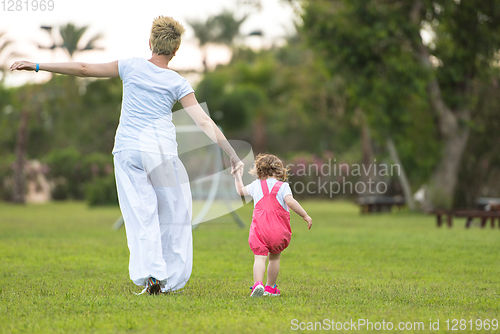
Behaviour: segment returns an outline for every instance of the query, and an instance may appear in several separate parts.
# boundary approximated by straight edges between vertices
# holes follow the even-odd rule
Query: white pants
[[[191,218],[192,214],[192,202],[189,181],[185,168],[177,156],[164,156],[132,150],[125,150],[115,153],[114,157],[115,173],[120,207],[124,220],[130,256],[129,270],[131,279],[137,286],[145,286],[147,279],[153,277],[161,281],[164,285],[166,290],[176,290],[182,288],[188,281],[192,271],[192,259],[193,255]]]

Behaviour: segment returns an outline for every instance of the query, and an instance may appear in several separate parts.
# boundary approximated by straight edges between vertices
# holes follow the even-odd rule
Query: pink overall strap
[[[261,186],[263,193],[264,196],[268,194],[269,194],[269,188],[268,190],[267,180],[261,180]]]
[[[284,182],[278,181],[277,181],[273,187],[271,191],[271,194],[276,195],[277,195],[278,192],[280,188],[283,183]]]

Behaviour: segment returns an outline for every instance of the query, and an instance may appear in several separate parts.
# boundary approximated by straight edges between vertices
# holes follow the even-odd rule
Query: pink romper
[[[276,254],[281,252],[289,245],[291,237],[290,216],[289,212],[285,210],[276,198],[278,192],[283,182],[279,181],[275,184],[270,193],[267,184],[266,180],[261,180],[261,184],[263,196],[255,206],[253,213],[252,223],[251,223],[248,241],[251,249],[255,255],[261,255],[266,256],[270,253]]]

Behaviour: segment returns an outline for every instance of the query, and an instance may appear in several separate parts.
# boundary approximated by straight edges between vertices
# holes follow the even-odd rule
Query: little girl
[[[286,169],[283,164],[276,156],[268,154],[259,154],[256,159],[254,168],[249,173],[253,175],[257,175],[258,179],[245,187],[242,182],[243,170],[239,170],[235,175],[235,187],[240,196],[252,195],[254,202],[254,211],[248,239],[250,247],[255,256],[253,271],[254,284],[252,288],[251,297],[272,296],[280,296],[280,291],[277,287],[276,282],[279,271],[280,256],[282,251],[289,245],[291,234],[289,207],[303,218],[308,224],[309,230],[312,225],[312,219],[293,197],[288,183],[278,180],[287,180]],[[266,261],[270,257],[267,272],[267,283],[265,287],[262,282],[264,277]]]

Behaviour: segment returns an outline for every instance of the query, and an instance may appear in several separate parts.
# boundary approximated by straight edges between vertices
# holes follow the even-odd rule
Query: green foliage
[[[90,171],[91,177],[100,177],[108,175],[112,173],[113,169],[113,163],[111,154],[104,154],[95,152],[89,155],[85,156],[83,161],[85,170]]]
[[[40,48],[52,50],[56,48],[60,48],[66,51],[69,55],[70,59],[72,59],[75,53],[81,52],[89,50],[93,50],[102,49],[95,46],[95,42],[102,38],[102,35],[100,34],[95,35],[89,39],[84,47],[79,46],[81,43],[82,37],[88,29],[88,26],[76,26],[72,23],[67,23],[67,24],[59,26],[59,37],[56,42],[53,38],[53,36],[51,36],[53,40],[53,45],[48,47],[40,46]],[[45,30],[51,34],[52,28]],[[59,42],[59,39],[62,39],[62,43]]]
[[[239,34],[240,25],[246,20],[246,16],[240,20],[236,20],[233,13],[225,11],[221,13],[210,17],[206,21],[194,20],[189,20],[188,23],[194,31],[196,37],[199,41],[200,48],[209,43],[220,44],[224,44],[232,47],[234,40]]]
[[[61,200],[72,199],[81,200],[86,199],[90,205],[105,205],[117,203],[116,187],[114,183],[113,166],[110,154],[93,153],[87,156],[83,155],[73,147],[69,147],[64,149],[53,151],[44,159],[49,168],[48,179],[53,182],[52,198],[56,200]]]
[[[92,182],[86,185],[86,194],[85,198],[89,206],[94,207],[94,206],[113,205],[118,205],[118,198],[117,194],[115,178],[113,173],[107,175],[94,178]]]
[[[213,29],[217,33],[214,39],[215,42],[219,43],[224,44],[231,47],[233,45],[235,38],[239,37],[239,32],[241,24],[246,20],[246,16],[239,20],[235,19],[233,12],[225,11],[213,17],[212,19],[214,23]]]
[[[435,124],[435,118],[433,114],[429,112],[429,107],[427,103],[419,98],[413,100],[411,95],[405,107],[407,111],[406,115],[407,119],[404,126],[398,131],[392,133],[393,139],[396,143],[399,156],[407,174],[409,175],[414,190],[418,189],[421,185],[427,182],[434,169],[442,151],[442,144],[439,140],[439,134]]]
[[[200,83],[197,88],[197,94],[198,100],[206,102],[216,121],[224,130],[230,133],[243,129],[248,125],[248,121],[257,113],[262,113],[265,108],[269,108],[268,100],[270,92],[269,82],[272,78],[273,71],[271,70],[272,64],[267,59],[263,59],[258,62],[253,64],[247,64],[246,62],[238,61],[228,66],[219,66],[217,70],[206,74]]]
[[[419,35],[419,27],[408,20],[411,3],[405,4],[393,2],[365,1],[316,1],[309,5],[304,16],[304,30],[310,37],[310,43],[324,53],[328,70],[343,77],[348,101],[348,109],[353,110],[360,109],[366,114],[373,129],[373,135],[385,141],[385,135],[396,134],[407,127],[413,125],[409,123],[408,106],[414,103],[425,104],[425,86],[429,77],[412,48],[412,39]]]
[[[283,46],[257,52],[244,48],[233,48],[233,57],[230,63],[205,73],[196,90],[198,101],[207,103],[212,116],[231,139],[239,139],[255,143],[257,135],[262,136],[260,148],[288,158],[301,151],[318,157],[333,151],[336,157],[347,156],[353,161],[361,158],[360,132],[366,118],[370,127],[374,152],[378,159],[384,159],[386,138],[391,137],[395,141],[400,157],[414,189],[428,181],[442,154],[443,144],[437,115],[431,108],[426,87],[430,79],[437,77],[446,104],[456,113],[469,108],[476,113],[462,125],[471,127],[471,143],[468,147],[460,179],[467,183],[461,187],[460,201],[473,202],[471,198],[480,194],[496,194],[485,188],[496,176],[494,140],[500,129],[494,117],[497,107],[494,84],[486,88],[498,73],[490,65],[498,60],[499,26],[499,6],[492,0],[477,2],[451,1],[378,1],[318,0],[304,3],[303,27]],[[54,75],[50,81],[42,85],[28,85],[12,89],[0,88],[0,156],[14,153],[20,115],[23,110],[29,111],[28,159],[41,158],[71,146],[79,153],[83,164],[90,153],[110,154],[120,111],[122,84],[119,78],[91,80]],[[243,22],[224,12],[197,26],[196,33],[201,45],[208,43],[233,43]],[[95,178],[110,175],[99,169],[99,175],[92,175],[90,166],[84,165],[81,170],[86,175],[60,176],[61,179],[79,180],[80,185],[71,190],[62,180],[55,190],[56,198],[85,198],[84,184]],[[421,28],[435,35],[426,47],[435,63],[434,67],[422,66],[418,50],[421,45]],[[85,29],[67,25],[67,31],[80,39]],[[413,14],[414,8],[420,3],[422,7]],[[411,18],[414,14],[422,18],[416,21]],[[473,175],[482,175],[480,183]],[[490,167],[478,170],[484,163]],[[61,164],[71,164],[69,158]]]
[[[15,139],[17,127],[19,123],[19,118],[18,113],[14,112],[13,101],[13,89],[8,89],[0,85],[0,156],[14,153],[15,143]]]
[[[227,127],[235,130],[244,127],[248,122],[249,116],[264,104],[267,98],[264,92],[258,87],[254,85],[249,84],[245,85],[240,85],[234,89],[231,93],[227,94],[222,102],[221,107],[224,116],[221,123],[227,125]]]
[[[60,27],[60,33],[63,40],[63,44],[60,47],[66,50],[69,54],[72,59],[73,54],[77,51],[79,42],[81,38],[87,29],[89,27],[85,26],[81,27],[76,27],[73,23],[69,23],[66,25]]]
[[[498,81],[494,80],[491,82],[483,84],[478,95],[479,105],[477,111],[473,116],[470,123],[471,129],[470,139],[462,161],[462,166],[459,176],[460,183],[455,198],[458,207],[473,207],[477,204],[475,202],[478,197],[487,197],[500,198],[500,144],[500,119],[497,114],[500,109],[500,96],[498,93]]]
[[[0,248],[2,271],[0,278],[0,322],[4,333],[291,333],[291,319],[312,323],[326,319],[348,322],[352,319],[368,319],[373,322],[424,322],[426,329],[414,332],[450,333],[446,328],[446,319],[498,319],[500,308],[498,293],[499,276],[498,255],[500,248],[497,230],[464,229],[462,224],[451,229],[435,228],[435,217],[406,213],[360,216],[357,207],[347,203],[314,201],[301,203],[315,221],[312,229],[308,231],[304,221],[292,213],[292,242],[282,255],[278,285],[282,292],[281,297],[249,299],[252,276],[253,255],[248,246],[248,229],[239,229],[229,215],[202,225],[194,231],[194,259],[192,276],[182,293],[158,296],[133,295],[141,290],[130,281],[128,273],[129,254],[124,230],[115,232],[110,227],[120,214],[118,207],[88,209],[83,203],[55,203],[22,207],[0,204]],[[249,204],[237,212],[245,221],[250,222],[253,206]],[[429,331],[429,319],[440,320],[440,331]],[[22,281],[22,294],[18,285],[13,281]]]
[[[94,152],[109,153],[113,147],[114,137],[119,117],[122,93],[122,86],[119,78],[74,82],[71,77],[59,77],[55,76],[47,85],[49,89],[46,93],[47,102],[44,106],[47,114],[46,129],[52,136],[48,146],[52,148],[63,148],[69,145],[73,146],[83,153],[90,153]]]
[[[103,80],[95,80],[88,84],[84,93],[81,97],[82,102],[74,121],[78,124],[72,129],[76,130],[76,144],[82,152],[89,153],[95,152],[106,153],[110,153],[113,147],[116,130],[118,123],[121,108],[122,94],[122,82],[119,77]]]
[[[262,88],[251,83],[246,82],[239,84],[229,79],[231,75],[228,70],[220,70],[211,73],[207,73],[202,81],[197,88],[197,97],[199,101],[206,101],[212,116],[216,121],[225,131],[232,132],[243,129],[248,125],[253,113],[265,103],[267,98]]]
[[[43,85],[25,85],[19,88],[5,89],[0,88],[0,154],[7,154],[14,151],[21,110],[27,110],[29,114],[28,139],[27,158],[32,159],[41,159],[53,150],[61,149],[71,146],[86,155],[95,152],[104,153],[110,153],[113,146],[115,133],[119,118],[122,93],[122,86],[120,78],[81,81],[71,77],[54,75],[52,79]]]
[[[51,152],[47,157],[45,161],[49,168],[48,176],[54,183],[54,187],[52,191],[52,198],[56,200],[75,199],[79,199],[80,200],[84,198],[84,182],[89,179],[89,173],[83,168],[84,164],[82,155],[73,147],[68,148]]]
[[[476,1],[380,1],[318,0],[305,4],[303,32],[309,37],[309,44],[324,57],[325,65],[330,74],[342,76],[347,101],[346,113],[362,112],[366,115],[373,139],[381,143],[389,136],[394,139],[407,173],[414,184],[418,185],[428,180],[443,156],[444,130],[440,126],[440,115],[430,107],[438,105],[436,87],[430,92],[428,84],[435,77],[446,108],[460,121],[467,118],[465,111],[477,112],[479,107],[478,90],[479,82],[486,83],[497,73],[493,64],[498,61],[498,47],[500,40],[500,7],[496,0]],[[434,37],[424,45],[421,36],[421,29]],[[433,63],[429,65],[429,55]]]
[[[254,142],[256,138],[256,120],[261,119],[265,127],[266,145],[265,149],[282,154],[297,150],[310,150],[320,153],[334,145],[341,147],[345,142],[339,143],[339,136],[352,136],[352,132],[348,121],[344,123],[338,116],[342,101],[335,92],[339,88],[338,80],[326,77],[322,63],[311,57],[310,53],[300,43],[290,45],[283,48],[256,53],[247,49],[236,49],[232,62],[224,66],[218,66],[215,71],[206,74],[196,89],[198,99],[207,103],[208,107],[215,119],[231,138],[238,138]],[[347,124],[347,128],[342,126]]]
[[[483,1],[438,1],[427,6],[425,20],[436,34],[433,53],[443,64],[436,69],[437,77],[442,88],[445,100],[453,110],[471,108],[475,109],[478,102],[474,94],[470,90],[475,78],[486,80],[495,75],[492,71],[492,61],[498,56],[498,46],[500,42],[500,7],[497,0],[485,0]]]

